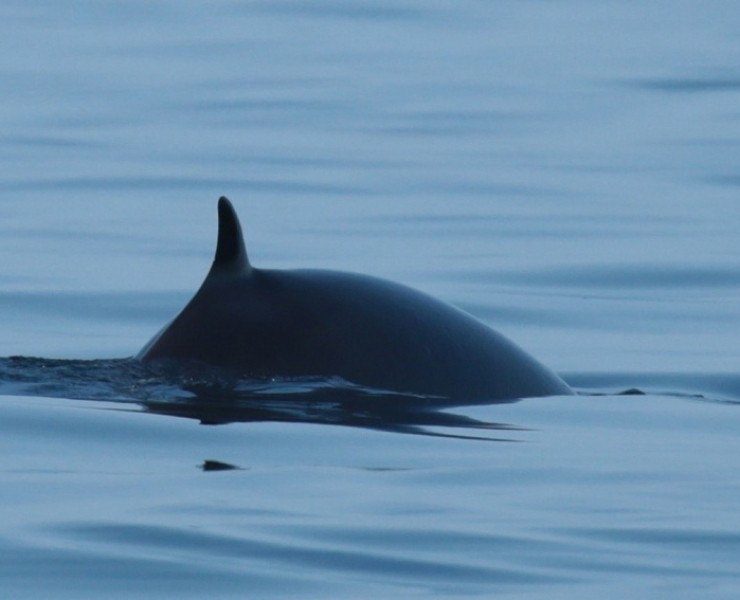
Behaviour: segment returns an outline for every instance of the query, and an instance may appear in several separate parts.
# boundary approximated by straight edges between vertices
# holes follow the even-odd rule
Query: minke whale
[[[145,362],[157,360],[196,361],[231,371],[248,378],[273,379],[312,377],[340,378],[351,384],[389,393],[431,397],[460,404],[505,401],[528,397],[573,394],[566,382],[502,335],[460,309],[401,284],[366,275],[326,270],[281,270],[259,269],[250,264],[237,214],[227,197],[218,201],[218,240],[213,264],[200,288],[184,309],[135,356]]]

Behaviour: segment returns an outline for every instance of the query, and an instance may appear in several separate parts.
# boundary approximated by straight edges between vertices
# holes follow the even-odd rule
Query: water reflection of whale
[[[160,399],[150,398],[141,404],[150,412],[198,420],[203,425],[217,425],[242,422],[281,422],[348,426],[390,432],[494,441],[509,441],[508,438],[491,437],[490,432],[520,430],[520,427],[477,419],[451,411],[448,402],[432,402],[426,397],[370,389],[352,385],[338,379],[302,378],[289,380],[260,382],[252,381],[228,382],[228,378],[224,377],[215,382],[212,373],[196,381],[190,377],[182,389],[193,395],[173,401],[171,397]],[[178,369],[183,365],[171,364]]]
[[[500,334],[456,308],[403,285],[359,274],[314,270],[275,271],[253,268],[248,261],[238,217],[229,201],[222,197],[218,203],[219,229],[217,249],[211,270],[196,294],[180,314],[142,349],[137,358],[147,362],[160,360],[195,361],[226,369],[249,378],[338,378],[353,385],[387,391],[386,397],[409,403],[409,396],[443,399],[458,404],[488,403],[528,397],[571,394],[570,388],[559,377]]]
[[[401,433],[492,440],[501,438],[491,432],[516,430],[520,427],[480,420],[448,411],[454,405],[448,401],[407,394],[397,394],[351,385],[335,378],[299,378],[279,380],[248,380],[236,377],[231,372],[199,363],[164,361],[149,364],[131,359],[67,360],[26,357],[0,358],[0,394],[83,399],[120,403],[120,410],[128,410],[133,406],[151,413],[197,420],[204,425],[259,422],[303,423],[347,426]]]
[[[516,426],[477,419],[445,410],[431,409],[423,404],[409,406],[408,397],[385,395],[382,402],[369,401],[351,397],[343,390],[323,390],[314,397],[304,394],[300,398],[244,396],[238,400],[208,397],[174,403],[169,401],[148,401],[141,403],[144,408],[153,413],[198,420],[202,425],[219,425],[233,423],[276,422],[333,425],[362,428],[388,432],[454,438],[493,441],[514,441],[510,438],[490,434],[494,431],[514,431],[523,429]]]

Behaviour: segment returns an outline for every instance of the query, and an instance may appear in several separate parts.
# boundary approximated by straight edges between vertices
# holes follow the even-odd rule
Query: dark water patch
[[[702,546],[712,548],[723,555],[729,551],[736,556],[740,556],[740,532],[736,531],[716,530],[698,530],[673,528],[668,529],[652,526],[647,526],[643,528],[615,529],[587,529],[579,532],[585,537],[615,540],[625,543],[634,543],[643,547],[645,543],[659,545],[679,545],[699,551]]]
[[[193,95],[213,97],[215,95],[222,97],[229,97],[237,93],[242,95],[255,90],[294,91],[299,95],[309,89],[320,89],[328,87],[334,80],[323,72],[316,71],[311,73],[285,72],[281,71],[265,74],[259,72],[242,72],[238,78],[221,78],[218,73],[213,73],[206,77],[190,83],[189,89],[196,91]],[[184,97],[182,106],[190,106],[192,102],[192,97]],[[275,94],[274,98],[283,98],[282,94]]]
[[[400,21],[413,24],[425,19],[430,13],[430,7],[421,8],[417,2],[380,3],[360,1],[356,2],[324,1],[309,4],[290,0],[280,0],[275,2],[258,2],[250,5],[250,9],[271,14],[294,15],[319,21],[330,19],[338,19],[356,21]]]
[[[244,111],[253,114],[257,111],[259,115],[254,115],[255,119],[263,118],[265,112],[279,112],[281,117],[285,117],[284,111],[328,112],[333,113],[350,107],[346,104],[335,101],[311,99],[306,98],[286,99],[238,98],[220,98],[209,100],[200,101],[187,106],[188,109],[201,110],[208,112],[213,111],[220,113],[239,112]]]
[[[391,172],[392,171],[400,172],[414,164],[412,159],[404,160],[400,159],[390,160],[375,156],[367,158],[347,156],[347,155],[324,157],[318,155],[298,154],[288,154],[282,155],[271,153],[261,149],[259,152],[241,152],[236,154],[232,151],[214,151],[211,155],[212,160],[220,165],[253,165],[287,168],[305,167],[334,169],[341,168]]]
[[[740,186],[740,175],[730,174],[726,174],[724,175],[709,176],[704,178],[704,182],[705,181],[712,184],[724,186],[731,186],[733,187]]]
[[[199,101],[191,105],[186,103],[182,108],[189,115],[194,112],[199,113],[199,117],[208,119],[211,123],[232,127],[272,127],[287,128],[304,127],[306,122],[310,122],[314,126],[324,125],[332,128],[337,127],[343,116],[352,115],[351,105],[332,100],[301,98],[288,99],[234,98],[229,97]]]
[[[531,227],[540,225],[544,222],[552,222],[552,217],[538,213],[532,214],[523,214],[513,211],[493,210],[473,212],[464,212],[464,208],[460,208],[455,212],[446,212],[403,214],[388,214],[375,217],[369,216],[363,218],[363,223],[382,223],[397,222],[409,227],[420,225],[441,225],[452,224],[473,225],[482,221],[494,225],[508,226],[528,232]],[[669,225],[671,229],[686,223],[686,219],[680,216],[669,215],[661,216],[660,223],[646,222],[644,215],[633,215],[599,211],[598,214],[558,214],[557,226],[568,225],[576,225],[586,230],[604,223],[607,223],[621,234],[625,233],[622,228],[631,229],[642,224],[654,231],[656,226]]]
[[[46,135],[12,135],[0,136],[0,143],[16,146],[25,146],[35,149],[45,149],[49,148],[64,149],[80,149],[109,147],[109,145],[99,140],[82,139],[81,137]]]
[[[507,198],[511,197],[534,198],[559,198],[565,196],[569,193],[559,189],[535,185],[482,180],[475,181],[471,179],[455,179],[450,177],[438,178],[431,175],[425,179],[411,180],[398,185],[403,192],[418,194],[432,194],[436,196],[441,195],[446,198],[477,197],[490,201],[492,197],[500,197]]]
[[[456,138],[474,136],[488,137],[493,134],[509,131],[517,124],[525,123],[525,117],[520,114],[511,112],[488,110],[458,111],[450,110],[446,111],[417,111],[404,115],[394,115],[388,119],[388,123],[383,125],[380,130],[386,133],[404,135],[431,136],[452,136]]]
[[[732,289],[740,287],[740,265],[695,266],[642,264],[638,265],[601,263],[589,265],[557,266],[544,269],[530,269],[520,272],[496,272],[489,275],[492,280],[520,284],[533,282],[550,286],[567,287],[595,290],[626,290],[653,289],[657,290],[676,289],[704,290],[709,289]]]
[[[106,113],[88,111],[70,112],[66,111],[61,108],[57,108],[35,118],[35,124],[43,130],[50,129],[68,131],[75,134],[104,130],[110,130],[130,126],[131,122],[130,117],[121,112],[104,112]]]
[[[129,256],[133,251],[140,252],[151,252],[156,251],[158,255],[165,254],[170,242],[167,246],[162,240],[152,236],[129,232],[118,231],[112,228],[91,230],[80,227],[27,227],[15,227],[2,230],[2,235],[6,238],[10,237],[17,238],[20,242],[35,243],[45,246],[58,242],[70,245],[76,243],[86,248],[103,246],[119,248]],[[180,256],[182,251],[178,252]]]
[[[731,92],[740,91],[740,78],[730,77],[697,77],[673,78],[665,77],[667,78],[637,79],[632,81],[631,85],[638,88],[668,93],[694,93],[717,92]]]

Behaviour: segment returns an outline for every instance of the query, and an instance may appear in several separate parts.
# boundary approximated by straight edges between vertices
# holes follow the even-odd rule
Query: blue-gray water
[[[584,394],[451,411],[496,426],[482,430],[443,422],[427,426],[427,433],[488,435],[502,443],[278,419],[207,426],[115,396],[103,380],[99,400],[80,400],[75,387],[3,358],[0,406],[0,596],[16,598],[470,597],[565,598],[735,598],[740,590],[740,247],[740,78],[737,71],[740,9],[735,2],[403,1],[24,2],[8,0],[0,10],[0,356],[100,359],[130,356],[186,302],[207,271],[215,245],[215,199],[228,194],[241,214],[251,261],[261,267],[317,267],[359,271],[401,281],[463,307],[515,340]],[[240,469],[203,471],[204,461],[220,461]],[[636,387],[649,395],[609,395]]]

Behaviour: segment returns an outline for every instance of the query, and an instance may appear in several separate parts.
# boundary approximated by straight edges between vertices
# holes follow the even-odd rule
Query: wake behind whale
[[[185,308],[136,355],[142,361],[192,361],[224,369],[250,379],[339,378],[349,384],[400,395],[417,395],[460,404],[487,403],[528,397],[571,394],[570,388],[559,377],[500,334],[463,311],[420,292],[394,282],[358,274],[320,270],[281,270],[255,269],[248,260],[239,220],[230,201],[223,196],[218,202],[219,230],[214,263],[200,288]]]

